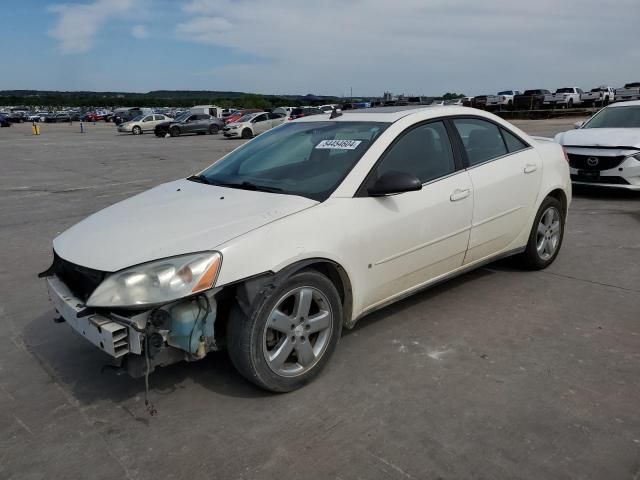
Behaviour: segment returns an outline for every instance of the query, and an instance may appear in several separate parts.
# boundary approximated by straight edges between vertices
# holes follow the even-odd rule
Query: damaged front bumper
[[[133,377],[138,378],[154,370],[156,366],[163,366],[185,360],[190,361],[201,360],[210,351],[217,350],[214,332],[216,313],[215,289],[204,292],[196,296],[180,300],[148,310],[123,313],[88,309],[83,301],[74,295],[64,282],[55,275],[46,277],[49,296],[58,313],[72,329],[102,351],[112,357],[112,364],[118,367],[122,367]]]

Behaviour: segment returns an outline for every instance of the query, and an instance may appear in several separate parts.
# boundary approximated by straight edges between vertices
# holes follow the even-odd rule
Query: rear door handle
[[[537,169],[537,165],[533,164],[527,164],[524,169],[524,173],[527,174],[535,172]]]
[[[461,200],[466,198],[470,196],[471,190],[469,189],[456,189],[450,196],[450,200],[453,202]]]

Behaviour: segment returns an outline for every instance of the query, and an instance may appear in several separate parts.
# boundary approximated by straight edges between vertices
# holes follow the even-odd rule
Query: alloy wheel
[[[539,258],[545,261],[551,258],[555,254],[560,242],[561,232],[561,220],[560,213],[556,207],[551,206],[542,214],[537,228],[536,243],[536,248]]]
[[[288,377],[298,376],[308,371],[320,360],[331,340],[333,316],[329,300],[323,292],[313,287],[303,286],[294,289],[288,292],[279,299],[269,315],[263,334],[263,353],[269,368],[278,375]]]

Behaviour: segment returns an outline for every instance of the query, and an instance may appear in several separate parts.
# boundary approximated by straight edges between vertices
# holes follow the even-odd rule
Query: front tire
[[[253,135],[250,129],[246,128],[242,131],[241,137],[244,139],[248,139],[252,138]]]
[[[137,126],[134,126],[132,130],[132,134],[135,135],[140,135],[142,134],[142,130],[141,127]]]
[[[300,388],[316,377],[324,367],[335,349],[341,334],[342,324],[342,307],[338,293],[334,285],[327,277],[313,270],[306,270],[293,275],[278,285],[269,286],[254,299],[254,304],[246,315],[237,306],[233,309],[227,329],[228,352],[232,362],[241,375],[251,382],[264,389],[275,392],[287,392]]]
[[[180,129],[177,127],[172,127],[170,130],[170,136],[173,137],[178,137],[180,134]]]
[[[555,198],[551,197],[547,197],[542,203],[535,218],[525,251],[517,257],[524,268],[534,270],[538,270],[546,268],[556,259],[561,247],[564,235],[564,229],[565,217],[564,210],[560,202]]]

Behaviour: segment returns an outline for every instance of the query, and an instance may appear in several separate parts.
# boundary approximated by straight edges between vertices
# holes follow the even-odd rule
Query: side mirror
[[[391,171],[384,174],[374,183],[372,187],[368,188],[368,195],[376,197],[396,194],[413,191],[417,191],[422,189],[422,182],[416,177],[408,173],[393,171]]]
[[[584,124],[586,122],[582,121],[579,121],[574,123],[574,128],[577,129],[581,128]]]

